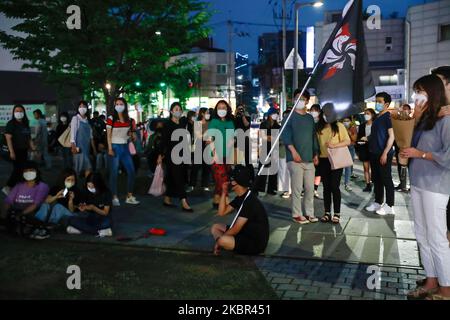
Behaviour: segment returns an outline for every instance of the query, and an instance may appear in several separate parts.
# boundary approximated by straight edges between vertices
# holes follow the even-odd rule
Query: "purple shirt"
[[[45,183],[41,182],[40,183],[31,188],[25,183],[20,183],[15,186],[8,195],[6,199],[5,198],[5,203],[10,205],[16,209],[22,210],[25,209],[31,205],[35,204],[39,207],[45,200],[49,191],[49,187]]]

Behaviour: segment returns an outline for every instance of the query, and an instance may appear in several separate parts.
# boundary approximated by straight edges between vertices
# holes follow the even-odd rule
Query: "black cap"
[[[252,178],[253,176],[248,168],[241,165],[237,165],[234,169],[231,174],[231,180],[233,180],[239,185],[243,187],[250,187],[252,183]]]

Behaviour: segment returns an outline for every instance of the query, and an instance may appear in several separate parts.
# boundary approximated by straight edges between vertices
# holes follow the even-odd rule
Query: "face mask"
[[[310,113],[311,115],[311,117],[312,115],[314,119],[315,119],[319,117],[319,113],[315,111],[314,111]]]
[[[227,113],[227,110],[218,110],[217,112],[219,117],[222,118],[226,117]]]
[[[79,108],[79,111],[80,115],[84,116],[87,112],[87,108]]]
[[[300,100],[296,107],[297,110],[301,110],[305,108],[305,102],[304,100]]]
[[[205,116],[205,120],[210,120],[210,114],[206,114]]]
[[[278,119],[278,114],[272,114],[271,116],[272,120],[277,121]]]
[[[419,104],[426,103],[428,100],[427,96],[423,95],[424,94],[414,93],[411,98],[412,98],[415,104]]]
[[[65,187],[68,189],[72,188],[74,185],[74,183],[66,181],[65,183]]]
[[[344,126],[347,128],[349,128],[351,123],[349,122],[343,122]]]
[[[62,117],[59,119],[63,122],[66,122],[67,120],[67,118],[66,117]]]
[[[95,194],[96,190],[96,188],[88,188],[90,187],[87,188],[89,192]]]
[[[123,105],[117,105],[116,104],[115,109],[118,113],[122,113],[125,109],[125,106]]]
[[[370,121],[372,118],[372,116],[370,115],[366,115],[368,114],[364,115],[364,117],[366,121]]]
[[[182,117],[182,112],[181,111],[177,111],[172,113],[174,117],[178,119]]]
[[[195,122],[197,119],[197,117],[191,117],[191,121]]]
[[[376,111],[379,112],[383,111],[384,109],[384,105],[380,103],[376,103],[375,108]]]
[[[32,181],[36,179],[37,175],[36,171],[28,171],[23,173],[23,176],[26,181]]]
[[[24,118],[24,113],[22,112],[16,112],[15,111],[14,116],[17,120],[20,120]]]
[[[47,128],[47,130],[49,133],[52,129],[53,128]]]

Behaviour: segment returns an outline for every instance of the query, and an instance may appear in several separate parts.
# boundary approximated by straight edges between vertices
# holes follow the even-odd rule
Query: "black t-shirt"
[[[249,124],[246,127],[244,124],[242,117],[236,116],[234,122],[236,131],[237,129],[241,129],[245,131],[249,129],[250,128],[251,118],[249,116],[245,116],[245,117]]]
[[[31,131],[29,127],[27,127],[22,123],[14,119],[11,119],[7,124],[5,131],[6,135],[7,134],[13,135],[12,136],[13,147],[16,149],[27,149],[29,148],[29,144],[31,137]]]
[[[98,194],[94,194],[86,190],[83,192],[82,199],[81,203],[84,203],[88,205],[93,205],[102,210],[103,210],[105,206],[109,206],[110,210],[109,215],[105,216],[100,215],[94,212],[89,211],[88,222],[92,224],[97,224],[104,220],[108,220],[111,221],[112,195],[109,189],[102,193]]]
[[[71,188],[70,187],[69,192],[73,192],[75,197],[74,196],[73,205],[77,205],[82,202],[81,201],[82,196],[80,190],[75,186]],[[49,194],[51,196],[56,196],[56,194],[60,191],[65,189],[65,187],[64,187],[55,186],[50,189]],[[69,197],[68,193],[67,196],[63,198],[57,199],[57,203],[62,205],[67,208],[68,208]]]
[[[246,200],[240,213],[239,216],[248,219],[241,230],[238,235],[255,240],[258,246],[257,250],[261,252],[265,250],[269,239],[269,226],[268,217],[265,208],[255,194],[251,193]],[[237,211],[238,211],[247,193],[237,197],[229,204]]]

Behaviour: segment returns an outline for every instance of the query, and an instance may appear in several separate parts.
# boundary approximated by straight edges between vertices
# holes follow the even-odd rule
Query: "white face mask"
[[[217,113],[220,118],[222,118],[226,117],[227,113],[227,110],[220,109],[222,110],[218,110]]]
[[[80,115],[84,116],[87,112],[87,108],[86,108],[82,107],[84,108],[79,108],[79,111]]]
[[[32,181],[36,179],[37,175],[36,171],[28,171],[23,173],[23,176],[26,181]]]
[[[87,188],[89,192],[95,194],[96,190],[96,188],[88,188],[90,187]]]
[[[180,111],[176,111],[171,114],[176,118],[179,119],[182,117],[182,112]]]
[[[271,116],[272,120],[277,121],[278,119],[278,114],[272,114]]]
[[[428,101],[428,97],[422,94],[416,93],[414,93],[411,98],[413,98],[412,99],[416,105],[423,104],[421,103],[426,103]]]
[[[347,128],[349,128],[351,124],[351,122],[345,121],[347,122],[343,122],[344,126]]]
[[[115,106],[115,110],[119,113],[121,113],[125,110],[125,106],[121,104]]]
[[[319,112],[313,111],[309,114],[311,114],[311,117],[312,115],[314,119],[318,119],[319,115]]]
[[[65,187],[68,189],[72,188],[74,185],[74,183],[70,181],[65,181]]]
[[[65,117],[61,117],[60,119],[64,124],[67,120],[67,118]]]
[[[370,115],[366,115],[368,114],[364,115],[364,117],[366,121],[370,121],[372,118],[372,116]]]
[[[300,100],[296,107],[297,110],[301,110],[304,109],[306,104],[304,100]]]
[[[20,120],[24,118],[24,113],[22,112],[14,112],[14,117],[18,120]]]
[[[205,120],[210,120],[210,114],[205,114]]]

